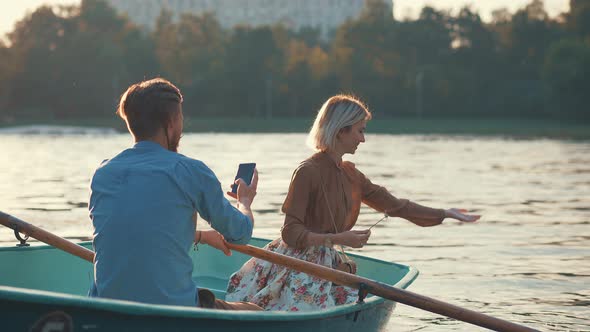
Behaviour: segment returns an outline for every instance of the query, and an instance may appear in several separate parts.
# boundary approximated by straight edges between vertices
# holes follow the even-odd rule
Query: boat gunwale
[[[389,300],[376,296],[368,296],[363,303],[353,303],[315,311],[296,312],[288,311],[227,311],[194,307],[153,304],[105,298],[93,298],[85,296],[59,292],[0,285],[0,299],[23,302],[80,307],[133,315],[207,319],[238,320],[291,321],[325,318],[344,315],[371,308]],[[405,289],[418,277],[419,271],[414,267],[381,260],[356,254],[348,254],[350,256],[365,260],[409,269],[406,274],[392,287]],[[26,247],[26,250],[60,250],[52,246],[44,245]],[[0,251],[22,251],[23,247],[0,247]],[[79,245],[88,246],[92,242],[78,242]],[[252,240],[267,241],[269,239],[252,238]]]

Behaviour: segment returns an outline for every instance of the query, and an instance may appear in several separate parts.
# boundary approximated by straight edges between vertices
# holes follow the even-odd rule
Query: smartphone
[[[250,185],[253,177],[255,166],[256,168],[256,163],[240,163],[238,169],[237,174],[235,178],[236,181],[239,178],[243,179],[247,185]],[[236,184],[232,184],[232,193],[237,194],[237,186]]]

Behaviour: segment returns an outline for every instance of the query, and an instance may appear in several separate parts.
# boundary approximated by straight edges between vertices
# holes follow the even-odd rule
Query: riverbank
[[[376,118],[368,123],[367,133],[400,134],[421,134],[466,135],[505,136],[520,138],[542,137],[553,138],[578,139],[590,139],[590,123],[567,121],[559,121],[550,119],[498,118],[461,118],[457,117],[431,118],[401,117],[397,118]],[[276,118],[272,119],[258,118],[207,118],[185,117],[185,132],[255,133],[295,133],[308,131],[313,122],[312,118]],[[90,127],[98,127],[111,128],[124,133],[127,129],[122,119],[114,118],[104,118],[21,120],[0,123],[0,128],[36,125]]]

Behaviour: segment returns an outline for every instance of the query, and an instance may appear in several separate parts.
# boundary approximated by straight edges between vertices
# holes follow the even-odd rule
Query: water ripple
[[[589,315],[590,291],[590,194],[590,141],[581,141],[415,135],[369,135],[356,155],[344,157],[356,164],[373,182],[385,187],[399,197],[408,198],[424,205],[440,208],[461,207],[484,216],[478,223],[466,225],[448,219],[441,226],[421,228],[398,218],[391,218],[375,227],[367,247],[347,251],[415,266],[421,273],[411,290],[545,331],[590,331]],[[2,210],[22,219],[47,228],[74,241],[86,241],[92,237],[92,229],[87,210],[88,182],[99,163],[131,145],[129,135],[87,130],[38,129],[12,131],[0,130],[3,153],[12,157],[10,163],[0,163],[0,199]],[[250,142],[249,160],[258,162],[260,175],[258,193],[253,208],[258,220],[254,236],[279,237],[283,218],[280,212],[294,167],[312,153],[304,147],[305,134],[186,134],[181,143],[181,153],[200,159],[214,170],[224,187],[233,181],[236,165],[242,162],[244,142]],[[474,326],[401,305],[386,329],[393,331],[475,331]],[[368,208],[362,208],[357,226],[361,228],[377,221],[381,215]],[[0,227],[0,241],[12,246],[15,242],[13,232]]]

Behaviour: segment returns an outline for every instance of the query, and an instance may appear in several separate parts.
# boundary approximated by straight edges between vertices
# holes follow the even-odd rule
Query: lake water
[[[590,142],[542,139],[520,140],[498,137],[368,135],[366,144],[361,145],[356,155],[347,157],[374,182],[384,186],[397,196],[410,199],[428,206],[445,208],[460,207],[484,215],[476,224],[462,224],[449,220],[434,228],[420,228],[400,218],[390,218],[376,226],[366,247],[355,251],[368,256],[414,266],[422,273],[410,288],[414,292],[546,331],[590,331]],[[129,135],[98,131],[79,132],[74,130],[61,134],[52,133],[30,134],[0,132],[0,210],[66,237],[86,240],[92,233],[87,211],[88,185],[94,170],[100,162],[132,144]],[[293,168],[312,153],[304,146],[305,134],[186,134],[181,143],[180,152],[205,162],[215,171],[224,187],[230,186],[239,162],[257,162],[260,175],[259,190],[254,205],[256,220],[255,237],[278,238],[282,220],[279,210],[285,196]],[[477,331],[483,329],[399,304],[387,329],[393,331]],[[364,207],[356,226],[361,229],[380,219],[382,215]],[[0,230],[0,242],[6,246],[15,242],[12,232],[3,226]]]

